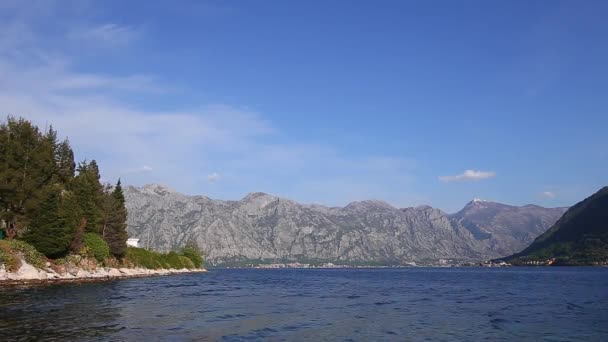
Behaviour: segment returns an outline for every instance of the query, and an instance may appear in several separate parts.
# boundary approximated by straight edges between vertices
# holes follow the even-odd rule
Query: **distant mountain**
[[[367,201],[353,202],[342,208],[333,208],[317,205],[307,205],[262,193],[252,193],[237,201],[221,201],[202,196],[187,196],[160,185],[147,185],[141,188],[125,187],[125,194],[128,213],[128,230],[131,237],[140,238],[142,246],[165,252],[178,248],[193,236],[207,253],[210,264],[237,265],[277,262],[330,262],[343,264],[394,265],[413,262],[427,264],[446,262],[483,260],[511,254],[552,225],[562,213],[563,209],[548,209],[537,207],[513,207],[490,202],[472,202],[457,214],[450,215],[429,206],[400,209],[381,201]],[[523,220],[508,215],[524,216]]]
[[[608,186],[602,188],[596,193],[572,207],[548,230],[535,239],[533,243],[521,252],[504,259],[515,264],[524,264],[532,262],[555,259],[554,265],[585,265],[601,263],[608,264]]]
[[[514,206],[477,199],[470,201],[460,212],[449,216],[452,220],[463,225],[467,229],[478,239],[486,242],[490,250],[499,255],[509,255],[521,250],[526,247],[538,236],[544,232],[564,214],[568,208],[544,208],[536,205]]]

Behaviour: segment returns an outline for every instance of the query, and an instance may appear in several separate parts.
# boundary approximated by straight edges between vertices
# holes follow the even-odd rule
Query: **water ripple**
[[[413,340],[424,341],[481,340],[502,341],[525,340],[564,341],[608,341],[608,270],[595,268],[431,269],[412,268],[408,269],[306,270],[215,270],[209,273],[133,279],[95,284],[68,284],[59,286],[7,288],[0,292],[0,334],[13,340],[87,341],[126,340],[217,340],[232,341],[255,340],[341,340],[346,341],[375,340]]]

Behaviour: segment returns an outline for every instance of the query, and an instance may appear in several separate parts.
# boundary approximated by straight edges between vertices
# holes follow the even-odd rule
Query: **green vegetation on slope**
[[[4,264],[9,271],[14,272],[18,270],[21,265],[21,259],[30,264],[36,267],[41,268],[45,267],[46,259],[44,255],[39,252],[32,246],[23,241],[15,240],[0,240],[0,264]]]
[[[58,133],[51,127],[44,132],[29,121],[22,118],[7,117],[6,122],[0,122],[0,237],[8,240],[0,240],[0,264],[4,264],[10,271],[16,271],[20,266],[20,258],[39,268],[44,268],[48,257],[57,261],[66,260],[73,256],[79,258],[94,258],[100,263],[106,265],[131,265],[152,268],[198,268],[203,266],[203,260],[197,244],[187,246],[181,254],[175,253],[162,254],[140,249],[127,249],[127,210],[120,180],[113,186],[101,183],[99,167],[95,160],[84,161],[76,165],[73,152],[68,140],[58,141]]]
[[[127,263],[129,263],[133,266],[137,267],[141,267],[149,269],[181,269],[185,268],[190,269],[198,268],[191,259],[183,255],[181,255],[175,252],[170,252],[165,254],[152,251],[141,248],[137,248],[129,246],[125,258]]]
[[[7,117],[6,122],[0,123],[0,229],[8,239],[25,240],[49,258],[61,258],[70,253],[79,253],[82,245],[83,232],[98,234],[109,244],[112,255],[120,260],[126,252],[126,211],[120,181],[114,189],[110,186],[101,184],[99,168],[95,160],[82,162],[76,167],[73,151],[68,140],[58,142],[57,133],[51,126],[45,133],[30,122],[22,118]]]
[[[202,268],[204,264],[203,252],[199,246],[195,239],[190,239],[182,250],[181,254],[189,259],[193,262],[194,266],[198,268]]]
[[[525,264],[538,261],[554,260],[554,265],[583,265],[608,264],[608,187],[604,187],[596,193],[572,207],[546,232],[538,237],[530,246],[521,252],[504,259],[514,264]]]
[[[102,263],[110,257],[110,249],[107,243],[98,235],[94,233],[86,233],[84,236],[84,250],[79,253],[84,254],[89,254],[94,257],[97,261]]]

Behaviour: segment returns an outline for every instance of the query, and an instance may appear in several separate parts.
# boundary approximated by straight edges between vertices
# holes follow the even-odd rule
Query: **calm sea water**
[[[402,269],[276,270],[216,270],[202,274],[136,279],[90,284],[27,288],[0,288],[0,340],[52,340],[171,341],[216,340],[234,341],[247,340],[354,340],[358,341],[379,340],[461,341],[482,340],[608,341],[608,268],[519,268],[497,269],[473,268],[410,268]]]

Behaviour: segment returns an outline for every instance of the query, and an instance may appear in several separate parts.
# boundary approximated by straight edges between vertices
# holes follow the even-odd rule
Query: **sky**
[[[608,183],[608,1],[317,1],[40,1],[0,0],[0,115],[24,116],[44,128],[50,124],[72,143],[78,160],[98,160],[104,181],[138,185],[160,183],[187,194],[198,194],[221,199],[240,199],[248,193],[260,191],[306,203],[342,206],[354,200],[381,199],[397,207],[429,205],[454,213],[475,197],[514,205],[537,204],[549,207],[573,205]]]

